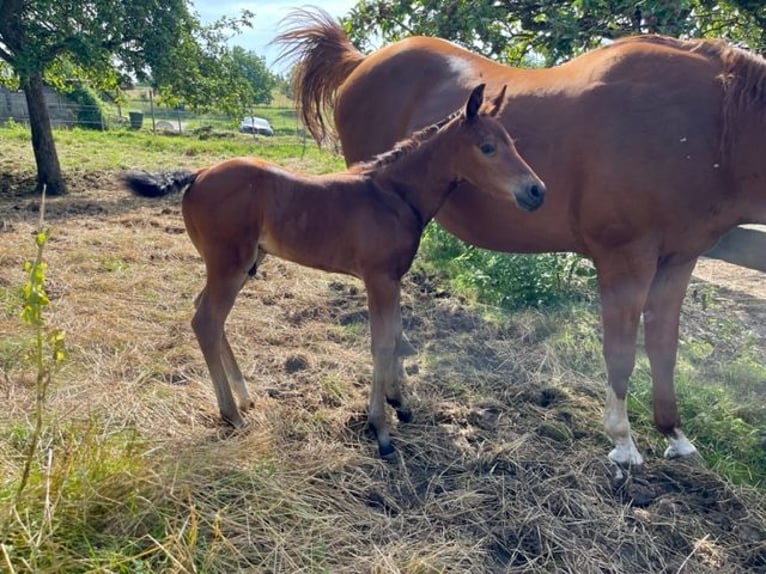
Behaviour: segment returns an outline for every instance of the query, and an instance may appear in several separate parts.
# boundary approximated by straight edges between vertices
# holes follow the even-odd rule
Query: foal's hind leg
[[[239,408],[244,411],[251,409],[255,406],[253,399],[249,395],[244,378],[238,366],[237,362],[224,331],[223,338],[223,345],[222,360],[227,377],[232,386],[234,391],[238,398]]]
[[[245,278],[244,273],[233,272],[229,269],[218,269],[208,264],[207,273],[207,284],[197,300],[197,309],[192,321],[192,326],[205,359],[213,384],[222,419],[237,428],[244,427],[244,422],[234,401],[224,364],[224,353],[232,353],[225,340],[224,329],[225,321],[233,305],[239,290]]]
[[[664,455],[669,458],[691,455],[698,451],[681,430],[681,422],[678,412],[674,387],[674,371],[678,342],[679,318],[683,299],[697,258],[677,264],[665,264],[660,266],[652,284],[644,311],[645,345],[652,371],[654,416],[656,428],[668,439],[670,444]]]
[[[239,400],[239,408],[244,411],[254,407],[254,402],[250,396],[243,376],[238,366],[237,362],[227,338],[224,329],[223,338],[223,342],[221,358],[227,378],[234,390]],[[194,302],[195,310],[198,306],[206,291],[204,288],[197,297]],[[255,270],[257,263],[253,267]]]

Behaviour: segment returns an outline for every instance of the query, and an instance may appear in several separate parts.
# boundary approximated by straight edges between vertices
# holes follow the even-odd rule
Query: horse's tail
[[[274,39],[273,43],[283,45],[279,60],[297,60],[293,74],[293,91],[296,110],[313,138],[320,144],[330,141],[337,142],[337,134],[325,114],[334,106],[337,89],[366,57],[351,43],[341,25],[325,11],[316,7],[311,10],[295,9],[285,19],[288,28]]]
[[[127,189],[136,195],[144,197],[162,197],[175,192],[179,192],[184,190],[194,182],[199,172],[186,170],[165,171],[156,173],[150,173],[145,171],[135,170],[131,170],[123,173],[120,179]]]

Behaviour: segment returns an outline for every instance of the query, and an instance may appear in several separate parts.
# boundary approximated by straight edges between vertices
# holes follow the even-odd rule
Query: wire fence
[[[59,128],[81,128],[103,130],[122,128],[151,131],[155,133],[173,133],[180,134],[204,131],[248,131],[240,128],[243,119],[215,113],[197,113],[183,109],[156,105],[152,102],[136,100],[131,102],[126,106],[111,105],[107,106],[87,105],[63,101],[49,101],[47,105],[52,126]],[[273,130],[273,135],[294,136],[301,139],[305,138],[305,133],[293,109],[288,106],[259,106],[254,108],[246,115],[261,117],[269,122]],[[30,120],[26,105],[0,106],[0,124],[12,121],[28,125]]]

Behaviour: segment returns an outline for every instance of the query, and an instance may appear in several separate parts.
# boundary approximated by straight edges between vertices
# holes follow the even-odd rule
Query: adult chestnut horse
[[[206,264],[206,284],[196,301],[192,326],[210,372],[222,418],[236,428],[245,424],[232,395],[232,386],[238,397],[241,410],[254,406],[224,331],[224,323],[248,274],[253,275],[265,253],[315,268],[354,275],[364,281],[368,298],[374,370],[368,417],[369,426],[376,435],[380,454],[387,457],[392,451],[384,399],[395,408],[400,419],[407,421],[411,414],[401,395],[403,341],[400,306],[400,281],[411,265],[423,230],[459,181],[467,181],[513,208],[536,209],[543,201],[544,185],[515,150],[514,144],[495,116],[500,112],[504,91],[483,110],[483,83],[471,92],[464,109],[396,146],[392,151],[342,173],[307,177],[254,158],[231,159],[194,172],[181,170],[167,173],[126,172],[122,179],[129,189],[140,196],[157,197],[183,189],[182,210],[187,233]]]
[[[406,134],[432,122],[454,107],[477,81],[485,81],[491,90],[508,85],[507,100],[501,119],[515,139],[520,152],[547,184],[548,198],[541,211],[530,217],[463,183],[452,193],[437,218],[448,230],[470,243],[489,249],[513,252],[573,251],[592,257],[597,269],[603,329],[603,349],[608,375],[605,427],[615,446],[608,457],[619,464],[641,464],[643,459],[633,443],[625,404],[628,382],[634,366],[637,329],[643,313],[646,349],[652,368],[655,425],[669,440],[668,457],[692,454],[696,449],[682,432],[673,383],[681,305],[696,258],[738,223],[766,223],[766,62],[717,40],[682,41],[653,35],[623,39],[550,69],[517,69],[494,62],[441,39],[417,36],[388,45],[366,56],[354,48],[337,22],[323,12],[294,11],[285,31],[274,41],[282,45],[284,57],[296,59],[295,99],[309,132],[320,142],[331,135],[326,109],[334,108],[334,123],[348,164],[369,158]]]

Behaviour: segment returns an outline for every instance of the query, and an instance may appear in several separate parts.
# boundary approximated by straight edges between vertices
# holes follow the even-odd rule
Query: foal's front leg
[[[371,346],[373,358],[373,379],[368,412],[368,425],[377,438],[380,457],[388,457],[395,451],[391,441],[385,406],[386,400],[400,402],[402,398],[395,393],[394,396],[387,396],[391,389],[398,388],[397,381],[400,362],[397,352],[397,335],[401,328],[399,301],[400,284],[397,280],[387,277],[376,276],[372,278],[365,278],[370,318],[371,334]]]

